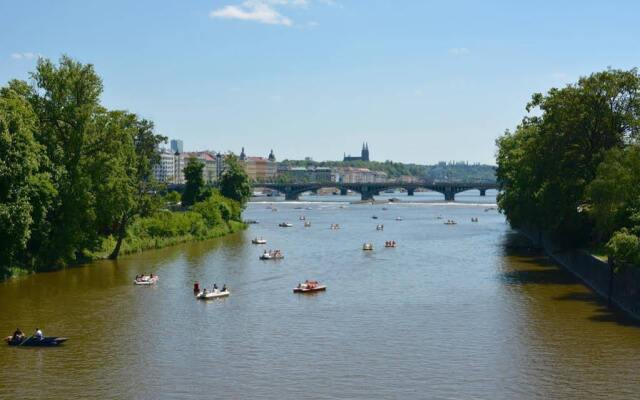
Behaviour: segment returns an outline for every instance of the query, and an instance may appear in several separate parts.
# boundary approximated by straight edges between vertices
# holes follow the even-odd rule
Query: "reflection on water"
[[[620,399],[635,398],[640,388],[636,373],[640,343],[638,325],[606,308],[591,292],[519,239],[490,205],[496,198],[465,194],[456,196],[460,203],[442,204],[431,194],[416,194],[411,202],[383,206],[340,203],[341,196],[303,198],[303,203],[277,203],[278,212],[267,209],[268,202],[250,204],[244,217],[260,221],[245,232],[217,240],[182,245],[82,267],[0,283],[0,329],[8,335],[17,326],[29,330],[39,326],[48,334],[69,336],[66,346],[54,349],[0,348],[0,398],[51,399],[84,398],[197,399],[219,394],[232,398],[347,398]],[[196,280],[207,286],[226,283],[233,293],[226,300],[205,302],[194,300],[192,286]],[[327,292],[309,296],[292,294],[292,287],[306,279],[317,279],[329,286]],[[158,273],[161,282],[155,287],[135,287],[132,283],[136,273]],[[258,256],[263,248],[281,248],[286,258],[276,262],[259,261]],[[251,245],[254,236],[262,236],[268,240],[267,246]],[[374,252],[360,250],[363,242],[374,242]],[[384,249],[385,240],[396,240],[398,248]],[[305,229],[298,216],[305,215],[313,226]],[[292,222],[293,228],[278,228],[278,222]],[[444,226],[445,219],[456,219],[459,225]],[[340,223],[341,230],[329,230],[331,223]],[[384,232],[374,229],[379,222],[385,225]]]

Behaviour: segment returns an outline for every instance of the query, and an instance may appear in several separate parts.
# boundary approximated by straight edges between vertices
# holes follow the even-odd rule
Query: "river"
[[[7,336],[18,326],[30,333],[37,325],[48,335],[66,336],[70,340],[59,348],[28,348],[0,347],[0,399],[200,399],[218,397],[234,399],[264,398],[365,399],[419,398],[442,399],[634,399],[640,392],[640,327],[620,314],[609,311],[589,290],[540,254],[528,249],[492,205],[496,196],[481,197],[469,192],[457,195],[455,203],[442,203],[435,194],[418,193],[412,198],[397,194],[403,203],[384,205],[348,204],[342,196],[311,196],[300,202],[274,203],[275,213],[264,200],[251,203],[243,216],[260,221],[244,232],[216,240],[186,244],[56,272],[33,275],[0,283],[0,330]],[[191,289],[195,280],[207,285],[227,283],[232,293],[228,299],[206,302],[195,300]],[[313,295],[294,295],[291,288],[304,279],[317,279],[329,286],[326,292]],[[156,273],[161,279],[155,287],[137,287],[132,284],[136,273]],[[281,249],[286,257],[278,261],[261,261],[257,259],[263,247]],[[251,245],[254,236],[267,238],[268,246]],[[375,244],[373,253],[360,250],[364,241]],[[396,240],[398,248],[384,249],[384,240]],[[305,229],[299,215],[305,215],[312,226]],[[278,222],[293,222],[292,228],[278,228]],[[443,225],[445,219],[456,219],[458,225]],[[328,229],[331,223],[340,223],[340,230]],[[384,231],[376,231],[376,224],[384,224]]]

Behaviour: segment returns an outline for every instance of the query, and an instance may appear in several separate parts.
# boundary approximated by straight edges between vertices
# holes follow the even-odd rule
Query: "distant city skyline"
[[[27,0],[19,2],[2,1],[0,17],[4,40],[0,41],[0,86],[13,78],[26,79],[40,56],[56,60],[64,53],[84,63],[93,63],[104,84],[103,104],[113,109],[127,109],[155,122],[159,134],[183,140],[185,152],[206,149],[238,152],[244,145],[249,154],[266,156],[272,148],[279,159],[341,160],[344,153],[356,154],[364,140],[371,144],[371,160],[429,164],[450,160],[495,164],[495,138],[519,124],[532,93],[546,91],[608,67],[626,69],[640,65],[640,27],[636,22],[640,4],[633,1],[617,1],[614,6],[601,2],[579,1],[523,3],[463,0],[455,3],[414,1],[282,0],[199,0],[175,2],[149,0],[97,2]]]

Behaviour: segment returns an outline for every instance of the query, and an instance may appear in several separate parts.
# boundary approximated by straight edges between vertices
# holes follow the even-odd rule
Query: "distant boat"
[[[395,221],[396,220],[397,221],[401,221],[404,219],[401,217],[396,217]]]
[[[305,281],[305,283],[299,283],[298,286],[293,289],[294,294],[295,293],[309,293],[314,292],[323,291],[327,290],[325,285],[321,285],[318,281]]]
[[[265,239],[261,238],[255,238],[253,239],[252,240],[252,244],[256,244],[261,245],[268,243],[267,242]]]
[[[364,251],[372,251],[374,248],[372,243],[364,243],[362,249]]]
[[[374,216],[373,214],[372,219],[378,219],[378,218],[375,214]]]
[[[278,225],[280,227],[291,227],[294,226],[290,223],[287,222],[283,222]]]
[[[383,224],[379,224],[376,226],[376,230],[380,231],[384,230],[384,226]]]
[[[207,300],[225,297],[227,297],[230,295],[230,291],[227,289],[224,291],[220,291],[222,290],[214,289],[216,290],[204,292],[206,291],[201,292],[196,295],[196,298],[202,300]]]

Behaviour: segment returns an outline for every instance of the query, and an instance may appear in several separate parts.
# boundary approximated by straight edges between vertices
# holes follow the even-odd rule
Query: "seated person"
[[[44,338],[43,331],[38,328],[36,328],[34,335],[35,338],[39,340],[43,340]]]

